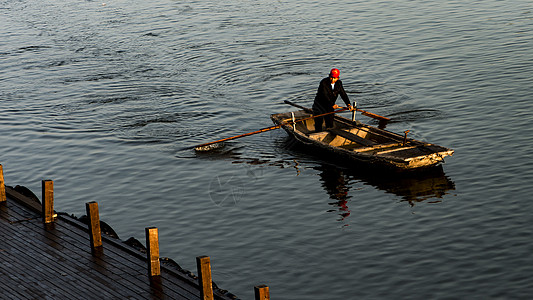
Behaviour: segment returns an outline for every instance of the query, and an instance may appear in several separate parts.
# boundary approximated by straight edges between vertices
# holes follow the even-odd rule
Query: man
[[[341,72],[334,67],[330,72],[329,76],[321,80],[318,89],[312,108],[314,115],[325,114],[323,113],[331,112],[340,107],[335,104],[338,95],[340,95],[342,99],[350,110],[353,110],[348,97],[343,87],[342,82],[339,78]],[[325,121],[326,129],[333,127],[334,114],[330,114],[325,116],[315,118],[315,126],[316,132],[322,131],[322,125],[324,119]]]

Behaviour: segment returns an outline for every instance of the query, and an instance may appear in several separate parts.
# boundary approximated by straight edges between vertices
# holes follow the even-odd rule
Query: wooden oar
[[[357,111],[361,112],[361,114],[369,117],[383,121],[390,121],[390,118],[389,118],[372,113],[361,109],[356,108]],[[294,106],[298,108],[303,109],[309,112],[312,112],[312,110],[310,109],[291,102],[287,100],[283,101],[287,104]]]
[[[390,118],[389,118],[372,113],[361,109],[356,108],[357,111],[361,112],[361,114],[372,118],[377,119],[381,121],[390,121]]]
[[[210,142],[198,145],[193,148],[197,151],[205,151],[213,149],[213,145],[219,143],[226,141],[235,139],[268,131],[280,128],[285,125],[288,125],[302,121],[304,121],[318,117],[341,112],[346,110],[349,108],[342,108],[332,112],[328,112],[323,114],[315,115],[305,118],[294,121],[284,122],[278,125],[273,126],[260,129],[259,130],[247,133]]]

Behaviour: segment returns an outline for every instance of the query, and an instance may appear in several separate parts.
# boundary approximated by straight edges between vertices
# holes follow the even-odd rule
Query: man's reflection
[[[328,203],[336,208],[335,210],[329,210],[329,212],[338,211],[340,217],[339,221],[342,221],[350,215],[350,211],[348,205],[348,200],[351,196],[348,196],[349,187],[347,185],[347,179],[341,170],[334,166],[322,165],[316,168],[320,171],[319,176],[323,186],[330,197],[330,199],[335,201]]]

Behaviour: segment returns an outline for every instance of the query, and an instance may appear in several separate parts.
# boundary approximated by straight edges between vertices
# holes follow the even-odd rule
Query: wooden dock
[[[210,260],[207,256],[197,256],[198,276],[183,270],[174,264],[164,264],[169,259],[160,259],[157,228],[146,228],[147,253],[142,252],[117,239],[100,234],[97,205],[93,202],[86,204],[90,224],[80,222],[77,218],[64,214],[56,215],[53,209],[53,191],[49,181],[43,181],[43,205],[9,187],[4,187],[2,165],[0,165],[0,291],[3,299],[238,299],[235,295],[217,288],[212,282]],[[256,299],[269,300],[268,286],[255,286]]]

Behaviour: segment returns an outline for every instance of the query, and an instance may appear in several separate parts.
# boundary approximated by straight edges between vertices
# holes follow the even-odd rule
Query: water
[[[157,226],[160,231],[161,255],[175,259],[185,268],[195,271],[195,256],[210,255],[215,283],[245,299],[253,298],[253,285],[268,284],[273,299],[330,299],[525,298],[532,294],[533,257],[531,186],[533,175],[532,135],[528,131],[533,118],[533,38],[533,3],[529,1],[365,1],[320,3],[313,1],[192,1],[185,3],[170,0],[142,1],[1,1],[0,6],[0,144],[6,184],[24,185],[38,193],[41,179],[54,179],[56,209],[82,216],[85,202],[99,201],[101,218],[111,224],[123,240],[133,236],[144,242],[144,227]],[[296,146],[279,130],[234,140],[215,152],[197,154],[186,147],[270,126],[269,114],[291,110],[283,99],[310,106],[317,86],[332,66],[339,68],[347,92],[363,109],[393,118],[387,129],[399,132],[411,129],[410,136],[455,149],[455,153],[438,173],[410,177],[373,174],[369,168],[352,169]],[[360,116],[360,120],[374,125],[373,120]]]

